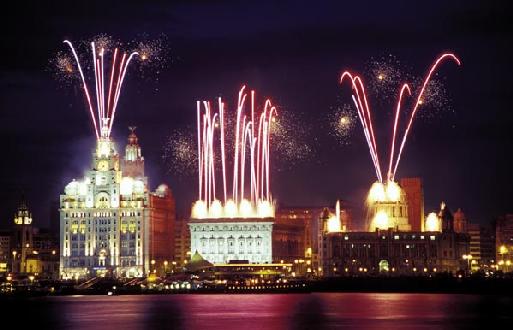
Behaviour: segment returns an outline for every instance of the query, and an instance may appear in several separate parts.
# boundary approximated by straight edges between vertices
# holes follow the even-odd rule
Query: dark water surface
[[[25,325],[33,329],[221,329],[328,329],[345,327],[356,329],[404,329],[435,328],[440,329],[497,328],[500,323],[505,328],[513,329],[513,301],[512,297],[447,294],[350,293],[313,293],[304,294],[202,295],[198,294],[182,295],[89,296],[75,296],[36,298],[20,301],[3,301],[2,314],[7,319],[16,316]]]

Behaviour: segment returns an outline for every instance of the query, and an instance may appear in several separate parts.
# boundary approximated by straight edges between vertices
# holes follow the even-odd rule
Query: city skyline
[[[318,6],[313,12],[291,6],[291,14],[284,19],[276,13],[283,5],[266,5],[253,14],[228,2],[212,4],[210,10],[227,13],[223,24],[215,25],[206,8],[199,10],[188,4],[170,6],[157,21],[134,14],[136,10],[151,11],[153,6],[134,7],[130,3],[124,10],[127,17],[107,22],[108,15],[98,17],[94,28],[88,27],[87,20],[40,20],[22,27],[18,25],[10,39],[10,52],[18,61],[3,63],[2,100],[5,108],[18,111],[2,113],[5,128],[2,132],[11,161],[4,163],[1,179],[6,189],[1,192],[5,203],[1,215],[9,220],[23,191],[38,223],[48,225],[52,204],[67,182],[82,177],[95,143],[80,89],[59,86],[45,68],[65,38],[80,39],[106,32],[122,40],[133,40],[141,32],[135,26],[142,26],[144,32],[157,37],[165,34],[170,57],[167,65],[157,77],[142,80],[129,75],[113,135],[116,142],[123,141],[129,125],[138,126],[138,135],[147,160],[151,190],[164,181],[171,187],[182,215],[186,216],[196,193],[195,177],[179,178],[177,173],[167,173],[168,165],[162,160],[163,146],[173,129],[195,124],[195,100],[212,99],[220,95],[233,104],[240,86],[247,83],[273,100],[277,107],[299,114],[309,126],[316,126],[319,113],[327,116],[343,90],[337,80],[343,70],[350,68],[363,72],[366,61],[372,58],[393,54],[419,75],[423,75],[430,60],[444,51],[451,50],[461,56],[462,68],[445,67],[441,76],[448,91],[452,111],[446,111],[415,123],[415,132],[408,144],[398,178],[416,176],[423,178],[427,213],[435,209],[443,199],[454,212],[460,206],[473,222],[487,223],[494,217],[511,211],[509,183],[513,178],[508,168],[509,135],[508,131],[507,96],[510,76],[495,77],[505,66],[512,47],[501,43],[509,37],[502,30],[503,20],[474,36],[471,26],[501,14],[491,6],[464,16],[458,16],[457,4],[437,6],[422,13],[414,25],[407,18],[390,25],[387,31],[375,34],[379,22],[387,17],[376,11],[371,14],[377,21],[358,22],[355,17],[343,21],[336,14],[337,5]],[[332,206],[337,198],[348,200],[360,208],[374,177],[361,127],[356,127],[348,145],[340,145],[324,130],[314,131],[318,146],[313,157],[276,173],[273,182],[274,197],[285,205]],[[28,32],[37,24],[51,28],[52,32],[38,41],[36,31]],[[382,119],[383,126],[376,134],[385,136],[389,130],[389,120]],[[244,17],[253,18],[244,30],[235,29]],[[397,35],[404,25],[412,30],[406,37]],[[317,16],[326,18],[325,22],[312,28]],[[303,40],[290,40],[288,36],[300,33]],[[494,84],[485,84],[490,75],[494,77]],[[29,41],[17,41],[22,35],[28,35]],[[26,16],[34,15],[37,7],[32,7]],[[429,27],[430,22],[441,22],[441,26]],[[391,8],[381,8],[393,17]],[[256,20],[263,15],[268,23]],[[0,227],[7,227],[10,221],[4,221]],[[352,11],[363,11],[357,4]],[[497,187],[497,180],[506,183]],[[475,101],[467,95],[476,95]],[[163,24],[169,20],[176,24]]]

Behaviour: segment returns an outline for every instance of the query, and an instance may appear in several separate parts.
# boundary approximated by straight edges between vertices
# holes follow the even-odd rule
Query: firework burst
[[[329,122],[331,135],[333,135],[340,143],[345,144],[350,144],[350,137],[354,131],[355,125],[358,119],[355,113],[353,108],[348,104],[343,104],[333,108],[329,116]]]
[[[58,52],[54,58],[50,59],[48,69],[52,74],[56,80],[65,85],[67,85],[75,83],[78,77],[75,71],[75,67],[72,58],[67,54],[63,52]]]
[[[425,119],[432,119],[439,116],[443,113],[445,113],[448,111],[453,111],[448,93],[444,83],[439,79],[434,78],[430,80],[426,87],[422,98],[420,101],[423,106],[430,111],[423,111],[419,113],[419,117]],[[416,87],[416,93],[420,92],[422,85],[422,80],[418,77],[413,85]]]
[[[88,41],[78,43],[76,48],[71,41],[65,40],[64,42],[69,49],[69,53],[58,52],[55,58],[50,60],[54,76],[60,81],[67,83],[78,81],[84,93],[95,134],[97,139],[110,137],[119,99],[121,93],[124,80],[131,62],[138,58],[140,62],[153,62],[153,58],[157,58],[157,50],[162,48],[160,42],[152,43],[140,43],[139,47],[143,54],[136,51],[128,51],[130,45],[125,46],[108,35],[102,34]],[[90,51],[92,57],[84,57],[82,54]]]
[[[162,157],[168,166],[168,171],[180,177],[187,177],[195,175],[197,160],[197,148],[193,128],[190,127],[182,130],[176,130],[171,133],[164,146],[163,155]]]
[[[389,100],[395,96],[397,91],[397,86],[400,85],[401,81],[410,81],[411,76],[405,72],[407,71],[398,59],[394,55],[390,54],[389,55],[371,59],[366,66],[366,76],[368,83],[368,87],[377,100],[384,102]]]
[[[311,158],[313,154],[313,148],[308,127],[304,126],[304,121],[299,119],[299,116],[292,112],[284,110],[280,110],[280,116],[273,117],[273,129],[271,132],[271,138],[273,141],[274,150],[273,151],[273,159],[275,159],[276,169],[280,171],[292,168],[298,164]]]
[[[149,77],[158,80],[161,72],[166,67],[167,61],[170,57],[165,46],[166,43],[164,35],[159,38],[151,40],[145,38],[141,41],[134,41],[134,50],[140,54],[140,62],[139,69],[141,77],[145,78]]]
[[[433,79],[440,64],[446,61],[452,61],[460,66],[460,61],[454,54],[446,53],[438,57],[431,66],[427,74],[421,81],[418,88],[413,89],[406,83],[402,83],[395,108],[393,131],[389,156],[389,164],[387,173],[383,173],[377,148],[376,137],[374,133],[373,122],[373,115],[369,105],[365,85],[361,77],[348,71],[343,72],[340,82],[350,81],[352,88],[352,99],[362,126],[369,150],[375,169],[377,178],[379,183],[393,181],[401,158],[402,153],[414,120],[419,108],[425,108],[428,104],[435,105],[435,101],[440,102],[441,89],[437,83],[432,83]],[[412,97],[416,100],[411,106],[411,110],[407,116],[407,122],[402,133],[402,139],[396,135],[400,129],[398,125],[401,112],[401,107],[408,107],[409,103],[404,102],[405,97]],[[378,80],[385,80],[385,73],[380,77],[378,72]],[[396,142],[400,143],[396,149]],[[392,95],[397,95],[395,91]],[[395,138],[399,138],[398,142]]]

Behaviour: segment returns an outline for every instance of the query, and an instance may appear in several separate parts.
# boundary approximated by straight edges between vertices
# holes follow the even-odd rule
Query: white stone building
[[[114,142],[108,137],[102,137],[98,140],[90,169],[81,180],[74,180],[65,186],[65,193],[60,196],[60,272],[62,278],[82,278],[110,274],[114,276],[142,276],[149,273],[153,258],[151,247],[153,211],[151,207],[152,198],[164,198],[168,191],[149,192],[147,178],[144,174],[144,162],[136,135],[131,131],[125,151],[125,156],[122,160],[116,151]]]
[[[272,263],[272,234],[273,218],[221,218],[219,219],[191,219],[189,223],[191,234],[191,254],[198,252],[206,260],[215,264],[220,264],[229,262],[235,260],[245,260],[251,263]]]

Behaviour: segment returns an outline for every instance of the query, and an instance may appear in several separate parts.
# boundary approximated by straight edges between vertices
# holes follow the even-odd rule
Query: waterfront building
[[[275,223],[273,229],[273,261],[278,262],[282,261],[292,263],[294,260],[303,259],[311,260],[315,252],[316,243],[317,237],[316,233],[317,229],[317,224],[322,208],[314,207],[280,207],[276,210],[275,219]]]
[[[487,270],[495,266],[496,257],[495,254],[495,233],[489,228],[480,224],[470,223],[465,223],[466,231],[470,238],[470,250],[472,271]]]
[[[191,253],[195,254],[197,252],[206,260],[214,264],[221,263],[227,263],[231,261],[243,260],[247,263],[255,263],[259,264],[272,262],[272,237],[274,218],[270,217],[259,218],[249,217],[247,218],[230,218],[198,219],[192,218],[189,222],[191,242]]]
[[[12,266],[11,271],[14,273],[26,273],[30,270],[27,264],[27,257],[32,254],[33,242],[32,213],[29,210],[26,202],[23,197],[14,216],[14,224],[11,247],[12,249]]]
[[[32,268],[31,272],[37,273],[39,278],[55,279],[59,279],[59,264],[60,260],[59,245],[59,238],[58,234],[45,229],[34,228],[33,237],[33,248],[31,258],[30,256],[32,266],[28,266]]]
[[[439,230],[418,232],[398,230],[398,228],[377,229],[371,232],[329,232],[324,224],[321,245],[321,262],[320,269],[323,276],[346,276],[370,274],[430,274],[436,272],[455,272],[466,269],[466,262],[462,257],[469,254],[469,235],[454,232],[452,223],[454,219],[448,208],[443,204],[437,215],[440,225]],[[324,213],[320,220],[325,223],[330,215]]]
[[[422,183],[422,179],[418,177],[413,177],[411,178],[400,178],[399,184],[405,193],[406,201],[407,205],[408,221],[411,226],[411,231],[423,231],[424,219],[424,195]]]
[[[507,272],[513,271],[513,214],[506,214],[506,215],[499,217],[496,222],[496,257],[498,269]]]
[[[62,278],[82,278],[106,275],[120,277],[144,276],[151,272],[155,272],[164,264],[173,258],[175,210],[175,202],[170,189],[165,185],[160,185],[154,192],[150,192],[148,180],[144,171],[144,161],[134,128],[131,129],[123,158],[116,152],[116,145],[111,138],[102,132],[92,156],[92,165],[81,180],[74,180],[67,185],[64,192],[60,197],[60,272]]]
[[[456,212],[455,211],[453,215],[454,217],[454,229],[456,232],[463,233],[467,233],[468,231],[468,221],[464,213],[461,208],[458,208]]]
[[[175,225],[174,260],[172,261],[176,264],[172,264],[173,268],[178,265],[179,266],[183,265],[190,259],[191,255],[190,249],[191,245],[190,244],[191,240],[190,231],[186,218],[182,217],[177,217]]]
[[[0,231],[0,274],[8,272],[11,268],[10,262],[11,258],[11,233],[7,231]]]
[[[390,181],[385,184],[376,182],[373,185],[370,190],[367,202],[368,208],[368,214],[367,219],[369,231],[384,230],[391,228],[401,231],[411,231],[412,227],[409,221],[408,204],[407,197],[404,189],[401,188],[400,185],[395,182]]]

